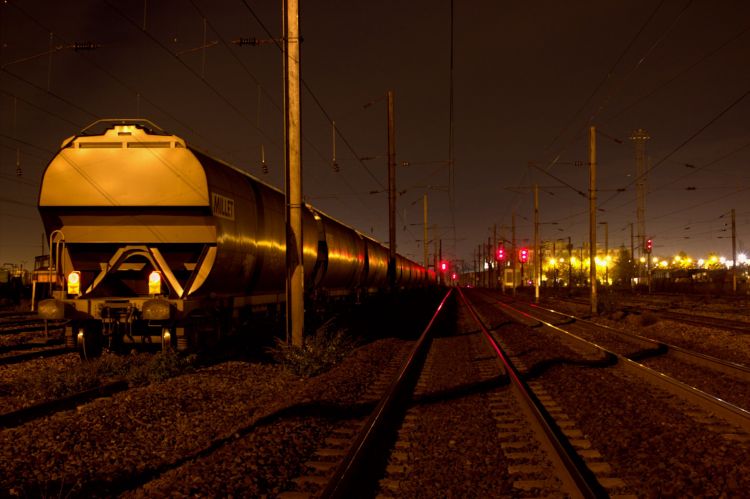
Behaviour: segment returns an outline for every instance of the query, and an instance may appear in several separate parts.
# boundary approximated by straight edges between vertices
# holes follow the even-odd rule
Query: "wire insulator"
[[[96,43],[90,42],[75,42],[72,47],[74,51],[90,50],[94,50],[98,47]]]
[[[239,46],[245,46],[247,45],[252,46],[256,46],[260,44],[260,42],[257,38],[253,37],[242,37],[238,39],[233,41],[233,43]]]

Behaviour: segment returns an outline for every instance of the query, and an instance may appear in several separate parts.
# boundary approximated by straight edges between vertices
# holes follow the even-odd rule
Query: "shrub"
[[[147,362],[132,365],[129,370],[125,373],[125,377],[131,385],[144,385],[174,377],[185,372],[192,370],[196,358],[195,356],[183,357],[174,352],[163,352],[148,357]]]
[[[312,335],[305,338],[303,347],[299,347],[288,344],[278,338],[274,347],[269,348],[269,352],[273,359],[280,363],[296,375],[304,377],[312,377],[329,369],[339,362],[356,346],[356,342],[350,337],[348,331],[342,329],[338,329],[333,326],[333,320],[329,320]]]

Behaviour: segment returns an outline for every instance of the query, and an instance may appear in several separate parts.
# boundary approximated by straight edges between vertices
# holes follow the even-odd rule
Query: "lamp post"
[[[573,255],[572,254],[573,246],[571,241],[571,237],[569,235],[568,240],[567,249],[568,253],[569,273],[568,286],[569,294],[572,290],[572,264],[573,266],[572,259]]]
[[[599,222],[600,225],[604,225],[605,233],[604,253],[605,271],[605,285],[609,286],[608,273],[608,234],[608,222]]]

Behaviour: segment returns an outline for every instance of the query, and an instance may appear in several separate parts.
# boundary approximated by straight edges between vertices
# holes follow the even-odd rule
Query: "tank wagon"
[[[203,346],[215,331],[224,331],[247,310],[279,306],[285,299],[286,254],[285,233],[285,201],[283,193],[245,172],[190,147],[184,140],[142,120],[102,120],[65,141],[43,173],[38,206],[50,242],[51,258],[47,279],[51,298],[39,302],[38,313],[43,319],[70,319],[66,331],[66,345],[94,353],[100,346],[134,342],[159,343],[182,350]],[[335,296],[372,293],[390,286],[403,287],[425,286],[436,282],[434,273],[399,254],[392,270],[395,282],[389,283],[389,250],[373,239],[305,204],[303,213],[303,255],[307,298],[320,300]]]

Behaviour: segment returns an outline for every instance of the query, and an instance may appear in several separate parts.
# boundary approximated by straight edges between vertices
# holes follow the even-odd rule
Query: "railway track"
[[[574,316],[533,304],[521,302],[508,302],[506,298],[489,295],[493,300],[497,300],[509,309],[523,314],[532,321],[539,320],[585,339],[624,357],[665,373],[674,378],[743,408],[750,410],[750,366],[731,362],[633,333],[616,329]]]
[[[428,327],[372,414],[357,433],[349,426],[339,429],[336,437],[327,439],[328,446],[317,451],[318,460],[307,463],[309,474],[294,480],[296,487],[280,497],[298,497],[302,494],[318,497],[348,497],[375,495],[379,497],[512,495],[564,495],[572,497],[597,497],[606,490],[572,450],[558,428],[549,426],[549,416],[503,359],[501,351],[461,297],[455,297],[461,300],[458,329],[451,334],[438,330],[438,336]]]
[[[73,408],[101,397],[106,397],[119,392],[127,390],[129,387],[128,383],[122,380],[106,383],[91,389],[85,390],[52,400],[44,401],[6,413],[0,414],[0,430],[15,427],[36,419],[47,417],[57,412]]]
[[[10,364],[17,363],[36,358],[50,357],[70,352],[60,346],[63,344],[62,335],[65,321],[42,321],[35,314],[28,312],[11,312],[0,316],[0,366]]]
[[[708,316],[704,315],[683,313],[655,308],[641,307],[634,309],[625,309],[632,312],[648,311],[657,315],[661,318],[703,327],[715,328],[742,334],[750,334],[750,322]]]
[[[667,309],[668,305],[659,306],[653,305],[628,298],[623,300],[623,304],[621,308],[624,312],[639,315],[648,312],[662,319],[675,321],[702,327],[714,328],[734,332],[740,334],[750,334],[750,322],[746,321],[712,316],[699,313],[689,313],[672,310]],[[571,298],[563,300],[578,304],[588,304],[590,301],[583,299],[574,299]]]
[[[374,407],[381,392],[390,382],[392,373],[367,396],[374,374],[393,361],[397,367],[409,351],[407,340],[397,337],[369,342],[352,352],[341,365],[309,381],[296,377],[277,364],[240,361],[231,361],[194,369],[179,376],[77,404],[75,411],[63,410],[44,417],[35,417],[0,431],[0,490],[23,496],[46,496],[48,490],[67,497],[112,496],[161,496],[183,490],[188,495],[276,496],[292,484],[294,478],[302,476],[303,463],[314,459],[314,452],[345,429],[345,420],[358,427]],[[23,378],[14,383],[7,368],[0,370],[0,394],[6,388],[24,388]],[[424,326],[429,317],[416,312],[411,320],[399,315],[399,321]],[[67,360],[59,359],[54,364],[66,370]],[[38,362],[32,368],[47,370]],[[75,446],[76,453],[65,451]]]
[[[571,323],[557,325],[508,308],[478,293],[471,293],[483,318],[491,325],[516,360],[523,376],[533,380],[533,390],[543,390],[548,401],[569,416],[591,446],[601,453],[608,467],[641,495],[737,495],[750,484],[744,462],[750,455],[750,413],[727,402],[613,352],[607,352],[617,360],[607,367],[586,365],[586,361],[593,352],[607,350],[570,332]]]
[[[71,349],[61,346],[61,341],[41,343],[26,343],[9,347],[3,347],[0,351],[0,366],[24,362],[29,360],[54,357],[71,353]]]
[[[379,402],[412,353],[412,344],[403,340],[378,343],[358,351],[362,358],[320,377],[314,384],[282,377],[279,371],[244,363],[221,364],[159,384],[134,389],[80,405],[77,411],[63,411],[0,431],[0,490],[12,488],[21,495],[43,495],[45,490],[61,490],[63,495],[136,497],[174,494],[301,497],[323,495],[337,469],[357,469],[357,460],[347,460],[353,447],[366,451],[364,478],[348,482],[383,496],[410,497],[417,486],[424,495],[498,495],[584,495],[579,489],[563,489],[561,484],[579,480],[560,478],[576,469],[586,469],[606,494],[681,495],[741,495],[748,485],[747,433],[718,414],[663,388],[645,389],[640,376],[615,366],[626,361],[583,342],[563,342],[544,328],[515,325],[491,303],[475,304],[487,333],[474,323],[467,306],[458,309],[459,328],[441,331],[432,341],[422,370],[413,377],[405,402],[390,405],[397,411],[383,431],[367,426],[374,409],[387,404]],[[535,412],[510,384],[513,373],[526,385],[563,449],[562,456],[531,413]],[[486,348],[485,333],[503,340],[508,366]],[[701,479],[695,489],[671,490],[672,482],[684,487],[688,464]],[[738,485],[712,492],[701,477],[712,475]],[[64,460],[49,459],[73,444],[79,451]],[[374,449],[359,441],[360,432],[376,436]],[[566,448],[572,451],[573,467],[561,464]],[[674,458],[663,449],[679,441]],[[723,466],[731,461],[738,474],[732,476]],[[710,473],[705,469],[709,461],[717,463]],[[626,425],[619,433],[604,431]],[[577,390],[567,390],[570,383],[579,384]]]
[[[619,355],[664,373],[689,385],[750,411],[750,366],[731,362],[633,333],[616,329],[536,305],[519,302],[505,305],[552,325],[559,324],[567,331],[603,347]]]
[[[30,313],[14,313],[10,315],[0,317],[0,335],[8,335],[28,332],[47,331],[59,330],[65,327],[65,321],[49,320],[40,319],[36,314]]]

